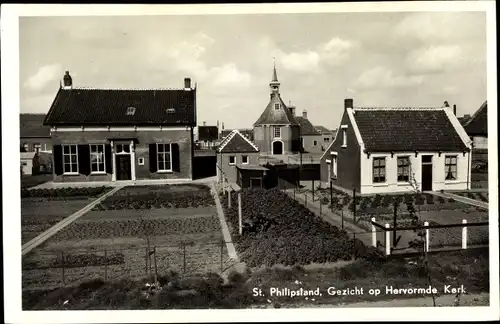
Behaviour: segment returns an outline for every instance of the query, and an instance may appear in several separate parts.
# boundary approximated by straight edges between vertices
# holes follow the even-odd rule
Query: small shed
[[[269,169],[265,167],[258,165],[237,165],[237,183],[241,188],[260,189],[264,188],[264,178],[266,174]]]
[[[38,157],[36,153],[37,152],[21,152],[20,155],[20,161],[21,173],[24,175],[30,175],[37,174],[39,165],[38,161]]]

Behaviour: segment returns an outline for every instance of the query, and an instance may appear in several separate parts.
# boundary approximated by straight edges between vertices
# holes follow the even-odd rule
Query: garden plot
[[[144,277],[146,273],[146,259],[148,240],[151,252],[156,247],[156,264],[159,272],[174,268],[181,272],[200,272],[224,268],[229,261],[225,245],[222,241],[220,223],[212,196],[208,187],[187,185],[166,186],[138,187],[126,187],[106,199],[89,212],[56,234],[26,258],[23,264],[23,285],[31,287],[42,285],[49,286],[61,284],[62,278],[61,264],[63,259],[65,264],[64,274],[66,284],[88,279],[93,277],[122,278]],[[151,257],[151,268],[155,265]]]
[[[278,189],[269,190],[246,190],[242,192],[243,236],[238,235],[238,208],[234,203],[231,209],[227,208],[227,194],[221,197],[226,216],[229,221],[236,247],[241,259],[250,267],[269,266],[276,264],[288,265],[331,262],[342,260],[351,260],[354,256],[361,257],[375,257],[376,249],[365,246],[358,238],[355,242],[352,236],[321,220],[308,209]],[[235,195],[232,200],[236,201]]]
[[[21,191],[21,222],[22,244],[26,243],[70,215],[81,209],[93,201],[97,197],[103,194],[111,188],[102,187],[100,188],[77,188],[44,189],[24,190]]]
[[[489,194],[486,192],[453,192],[454,194],[462,196],[467,198],[476,200],[488,203],[489,201]]]

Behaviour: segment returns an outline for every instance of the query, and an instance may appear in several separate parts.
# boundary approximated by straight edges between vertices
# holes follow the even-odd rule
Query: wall
[[[259,165],[259,152],[251,152],[247,153],[217,153],[217,165],[219,170],[217,173],[218,182],[222,182],[222,175],[223,173],[229,182],[237,183],[237,173],[236,166],[238,165],[242,165],[242,156],[244,155],[248,156],[249,165]],[[229,165],[229,156],[236,156],[236,164],[234,165]],[[222,171],[222,174],[220,172],[220,168]]]
[[[325,151],[323,150],[322,149],[322,145],[325,150],[327,150],[326,149],[330,143],[329,142],[326,146],[324,143],[323,139],[324,135],[303,135],[303,145],[306,152],[313,153],[320,153]],[[317,141],[316,145],[314,145],[314,141]]]
[[[339,126],[339,131],[338,135],[321,159],[321,181],[329,183],[330,179],[328,179],[328,168],[332,165],[325,162],[328,160],[332,160],[331,152],[337,152],[337,179],[333,180],[333,184],[350,190],[356,188],[359,192],[360,186],[360,167],[360,147],[346,111],[345,110],[340,124],[349,126],[346,130],[347,136],[347,146],[343,148],[343,135],[342,130]]]
[[[27,152],[33,152],[35,151],[34,146],[36,144],[41,144],[41,151],[48,151],[48,152],[52,151],[52,142],[50,137],[48,138],[41,137],[41,138],[31,138],[24,137],[26,138],[20,138],[20,145],[22,148],[25,143],[28,144],[28,148]]]
[[[33,159],[21,159],[20,162],[23,170],[23,174],[26,175],[31,175],[33,170]],[[26,165],[23,165],[24,164]]]
[[[265,125],[254,127],[254,143],[258,146],[261,153],[266,154],[272,154],[272,143],[275,139],[274,138],[274,126]],[[294,127],[289,125],[281,125],[281,138],[275,140],[282,140],[284,149],[284,154],[289,154],[293,152],[292,146],[293,140],[298,141],[299,137],[298,127]]]
[[[94,131],[52,132],[52,141],[53,145],[72,144],[110,144],[109,139],[132,138],[138,138],[135,147],[135,160],[136,180],[147,179],[192,179],[192,145],[191,128],[186,129],[182,127],[175,130],[164,129],[161,131]],[[179,143],[180,167],[180,171],[167,173],[150,173],[149,158],[149,144],[154,143]],[[112,177],[111,173],[100,175],[92,175],[87,176],[82,174],[76,175],[56,175],[54,172],[54,181],[61,182],[103,181],[111,181]],[[144,165],[139,165],[139,158],[144,158]]]
[[[473,142],[473,148],[478,149],[488,149],[488,137],[482,136],[471,136],[471,138]]]
[[[415,152],[409,152],[405,153],[395,153],[392,158],[390,154],[378,154],[374,153],[369,155],[369,159],[364,152],[361,157],[361,194],[370,194],[400,192],[410,192],[414,189],[407,183],[398,183],[397,178],[397,156],[410,156],[410,174],[414,174],[419,190],[421,187],[421,159],[422,155],[432,155],[433,177],[433,191],[446,190],[466,190],[468,186],[466,181],[470,180],[470,169],[469,152],[464,157],[462,152],[456,153],[442,153],[440,157],[438,153],[430,152],[419,152],[415,158]],[[373,157],[386,157],[386,183],[373,183]],[[457,180],[449,181],[445,181],[445,155],[457,155]]]

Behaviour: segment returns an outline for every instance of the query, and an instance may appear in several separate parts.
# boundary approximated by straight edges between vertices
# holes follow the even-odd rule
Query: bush
[[[423,197],[421,197],[423,196],[419,194],[417,196],[416,195],[415,204],[419,205],[423,205],[425,201]]]
[[[381,205],[383,207],[389,207],[394,200],[391,196],[387,195],[384,195],[382,200]]]
[[[427,204],[434,204],[434,196],[429,194],[426,194],[425,196]]]
[[[444,198],[441,196],[438,197],[438,202],[441,203],[441,204],[446,202]]]

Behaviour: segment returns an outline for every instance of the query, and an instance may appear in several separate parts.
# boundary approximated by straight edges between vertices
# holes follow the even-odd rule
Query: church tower
[[[253,126],[254,138],[254,142],[259,148],[262,154],[266,154],[277,155],[290,154],[299,150],[300,142],[300,128],[298,123],[295,119],[292,111],[285,104],[281,97],[280,90],[280,83],[277,76],[276,64],[274,62],[272,77],[269,84],[270,90],[270,99],[267,106]]]

